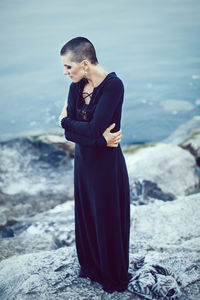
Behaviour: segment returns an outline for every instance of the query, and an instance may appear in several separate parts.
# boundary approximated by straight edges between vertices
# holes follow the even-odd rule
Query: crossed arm
[[[90,122],[75,121],[75,107],[73,97],[73,90],[71,84],[68,96],[68,102],[66,102],[61,113],[59,117],[59,122],[61,126],[65,129],[65,135],[66,139],[84,145],[95,147],[117,147],[121,139],[121,130],[110,134],[110,130],[114,128],[114,124],[109,125],[117,105],[120,105],[122,100],[123,84],[121,84],[121,81],[112,81],[105,89],[102,99],[99,99],[93,118]]]

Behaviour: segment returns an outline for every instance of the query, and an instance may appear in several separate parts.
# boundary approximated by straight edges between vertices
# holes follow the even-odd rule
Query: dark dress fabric
[[[77,83],[71,83],[68,96],[67,117],[63,118],[61,122],[62,126],[65,130],[65,135],[66,139],[75,142],[74,173],[75,222],[75,233],[77,254],[80,265],[79,277],[90,277],[92,280],[100,283],[105,291],[111,293],[115,291],[125,291],[132,276],[128,271],[129,265],[129,246],[130,224],[130,203],[129,180],[125,160],[119,143],[117,147],[107,147],[107,143],[102,134],[109,125],[115,123],[116,125],[111,132],[115,132],[120,129],[121,113],[124,94],[124,87],[122,82],[115,72],[111,72],[106,77],[98,86],[94,88],[89,104],[85,104],[85,100],[82,97],[82,92],[87,79],[83,78]]]

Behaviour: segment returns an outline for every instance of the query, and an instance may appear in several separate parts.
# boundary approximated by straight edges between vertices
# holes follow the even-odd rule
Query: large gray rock
[[[186,140],[181,143],[180,146],[185,149],[189,151],[190,151],[190,153],[194,155],[196,159],[197,165],[200,166],[200,128],[197,128],[193,130]]]
[[[187,195],[198,191],[200,184],[195,159],[189,152],[177,146],[169,144],[161,143],[151,147],[140,148],[132,154],[130,153],[125,155],[130,182],[130,187],[132,194],[132,199],[140,201],[147,202],[151,199],[172,200],[181,195]]]
[[[198,300],[200,295],[200,287],[199,283],[200,277],[199,255],[200,249],[200,228],[199,224],[200,206],[200,193],[188,196],[183,196],[171,202],[156,201],[144,206],[137,206],[131,205],[130,259],[130,266],[129,270],[135,277],[129,284],[127,291],[120,293],[116,292],[112,294],[105,293],[100,284],[88,280],[84,278],[77,278],[79,267],[73,238],[74,236],[74,231],[70,232],[70,244],[58,249],[49,249],[49,251],[40,251],[34,247],[31,253],[18,256],[13,256],[7,259],[2,260],[0,264],[0,300],[53,299],[81,299],[116,299],[135,300],[139,299],[134,292],[134,283],[143,282],[144,274],[149,276],[146,280],[150,280],[149,275],[148,271],[157,268],[162,272],[166,270],[172,275],[176,283],[179,282],[178,286],[183,295],[177,299],[192,300]],[[66,224],[66,230],[72,221],[74,227],[73,219],[74,213],[74,202],[67,202],[47,212],[34,217],[29,227],[22,228],[18,236],[25,237],[27,243],[29,238],[32,245],[35,236],[35,241],[37,244],[39,236],[43,237],[51,235],[56,236],[61,240],[61,234],[58,229],[61,224],[60,232],[62,232]],[[144,262],[136,271],[136,266],[140,260],[140,256]],[[161,278],[166,275],[160,274]],[[62,221],[58,221],[60,216]],[[168,281],[170,276],[166,276]],[[165,299],[174,299],[169,297]]]
[[[51,144],[30,138],[19,138],[0,143],[0,214],[0,229],[7,224],[11,224],[17,221],[21,216],[32,215],[48,209],[66,201],[67,199],[72,200],[73,198],[73,161],[70,156],[69,152],[62,150]]]
[[[131,292],[118,293],[116,292],[110,295],[102,290],[100,284],[88,280],[84,278],[77,278],[79,268],[75,248],[73,247],[65,247],[51,251],[44,251],[37,253],[28,254],[21,256],[15,256],[1,262],[0,265],[0,300],[29,300],[33,299],[48,300],[79,300],[86,299],[90,300],[105,299],[130,299]],[[136,296],[134,299],[139,300]]]

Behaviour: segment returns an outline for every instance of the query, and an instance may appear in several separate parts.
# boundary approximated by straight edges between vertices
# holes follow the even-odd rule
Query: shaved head
[[[63,55],[69,54],[72,61],[78,63],[79,63],[83,60],[86,59],[92,63],[90,64],[98,64],[98,59],[97,61],[96,53],[95,49],[93,45],[87,38],[81,37],[76,37],[67,42],[62,48],[60,52],[61,57]]]

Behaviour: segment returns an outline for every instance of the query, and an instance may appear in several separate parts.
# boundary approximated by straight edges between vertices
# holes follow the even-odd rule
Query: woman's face
[[[70,58],[71,58],[71,55],[69,53],[65,55],[61,55],[61,59],[64,66],[64,75],[68,75],[72,80],[73,82],[77,82],[81,80],[84,76],[84,69],[81,63],[72,62]]]

